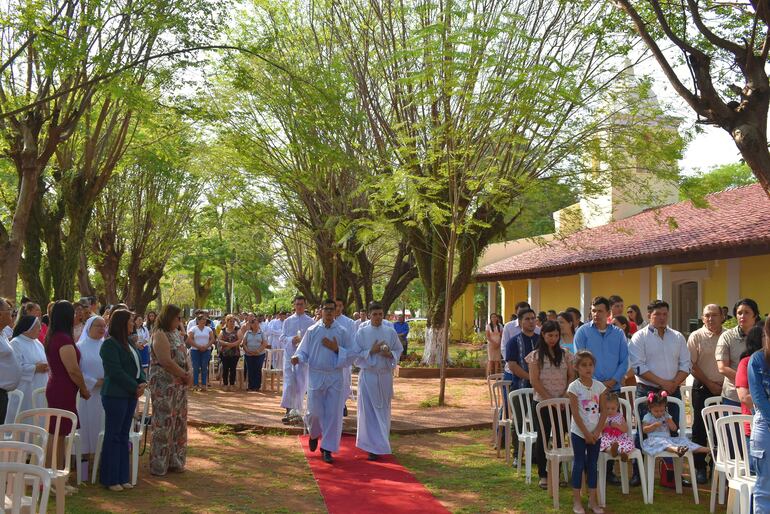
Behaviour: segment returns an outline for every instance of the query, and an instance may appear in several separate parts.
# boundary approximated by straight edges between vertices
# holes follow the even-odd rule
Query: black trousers
[[[236,370],[239,359],[239,356],[222,356],[222,365],[223,369],[222,373],[224,385],[236,385]]]
[[[0,388],[0,424],[5,423],[5,418],[7,413],[8,401],[8,395],[6,390]],[[11,424],[15,422],[15,420],[11,420]]]
[[[693,417],[692,441],[708,448],[708,442],[705,424],[702,415],[705,400],[710,397],[713,396],[706,386],[696,380],[693,384],[691,396],[693,411],[692,413]],[[701,453],[694,453],[694,459],[696,470],[706,470],[706,455]]]

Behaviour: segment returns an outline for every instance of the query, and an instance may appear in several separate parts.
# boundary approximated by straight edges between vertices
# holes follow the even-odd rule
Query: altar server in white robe
[[[358,356],[355,362],[360,369],[359,375],[357,413],[358,419],[356,446],[369,453],[369,460],[377,460],[379,455],[391,454],[389,439],[391,420],[391,402],[393,394],[393,371],[403,351],[403,347],[394,328],[383,323],[384,313],[381,303],[372,302],[369,307],[369,322],[361,327],[355,337],[355,352]]]
[[[268,341],[268,343],[272,349],[280,349],[282,346],[280,340],[284,322],[286,318],[285,312],[281,311],[267,325],[267,331],[265,331]],[[278,354],[273,354],[271,365],[275,369],[278,364]]]
[[[285,423],[289,421],[289,413],[291,409],[301,410],[303,401],[307,388],[307,366],[303,363],[293,365],[291,360],[308,328],[316,323],[313,318],[305,314],[306,302],[304,296],[298,295],[294,298],[294,314],[290,316],[284,321],[280,337],[280,345],[284,349],[283,372],[283,388],[281,406],[286,409],[286,413],[282,420]]]
[[[345,402],[343,368],[351,364],[356,355],[352,351],[353,342],[347,330],[334,318],[335,306],[333,300],[326,300],[323,305],[322,319],[308,330],[291,360],[292,364],[307,363],[309,370],[308,395],[308,408],[305,418],[305,423],[309,430],[310,439],[309,446],[311,451],[315,451],[318,446],[318,439],[321,438],[321,450],[324,462],[333,462],[331,453],[339,450],[343,416],[342,410]]]
[[[48,366],[44,346],[38,339],[42,325],[39,318],[29,315],[21,317],[17,322],[12,334],[13,338],[10,343],[17,361],[21,369],[21,380],[16,388],[24,394],[20,410],[24,411],[33,408],[32,395],[34,390],[46,386],[48,379]],[[13,423],[14,419],[9,421]]]
[[[91,394],[89,400],[79,399],[78,412],[80,423],[80,433],[82,454],[93,454],[96,450],[98,435],[103,428],[104,411],[101,399],[100,391],[104,380],[104,372],[102,359],[100,353],[106,331],[106,322],[101,316],[92,316],[86,322],[80,337],[76,344],[81,353],[80,366],[86,386]]]
[[[340,298],[335,298],[335,321],[341,325],[348,333],[351,340],[355,335],[357,329],[355,321],[344,314],[345,305],[344,300]],[[351,385],[352,381],[352,370],[350,365],[344,369],[343,373],[344,381],[343,391],[345,399],[352,398],[352,389]],[[347,417],[347,408],[343,404],[343,415]]]

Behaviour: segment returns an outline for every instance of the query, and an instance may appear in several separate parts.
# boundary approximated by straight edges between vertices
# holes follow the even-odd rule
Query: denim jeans
[[[100,480],[102,485],[109,486],[129,483],[129,434],[137,401],[135,397],[120,397],[102,396],[101,398],[104,409],[104,437],[101,457]]]
[[[583,438],[574,433],[570,433],[574,455],[573,467],[571,480],[573,489],[581,489],[583,473],[585,471],[587,475],[587,483],[589,489],[596,489],[597,485],[598,460],[600,448],[600,441],[593,444],[587,444]]]
[[[248,390],[258,390],[261,388],[262,368],[266,357],[266,353],[256,356],[245,356],[245,361],[248,377]]]
[[[193,348],[190,352],[193,370],[193,386],[199,386],[199,373],[201,378],[201,385],[207,385],[208,369],[212,353],[210,349],[205,351],[201,351]]]
[[[757,480],[753,490],[753,510],[754,514],[765,514],[770,512],[770,424],[765,420],[759,414],[755,414],[752,429],[750,445],[751,460],[757,475]]]

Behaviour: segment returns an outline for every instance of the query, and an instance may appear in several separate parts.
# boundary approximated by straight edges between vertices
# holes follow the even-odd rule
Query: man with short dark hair
[[[612,295],[608,298],[610,305],[610,314],[608,318],[608,323],[612,324],[615,317],[620,316],[624,316],[625,313],[624,308],[624,300],[618,295]],[[632,320],[628,318],[628,324],[629,334],[634,334],[638,329],[637,324]]]
[[[397,322],[392,325],[397,334],[402,345],[403,349],[402,355],[407,355],[408,347],[408,342],[409,324],[405,321],[405,317],[403,313],[399,315]]]
[[[628,345],[625,335],[621,329],[609,323],[610,302],[606,297],[598,296],[593,299],[591,312],[592,320],[579,328],[576,332],[574,338],[575,351],[588,350],[594,355],[596,362],[594,373],[594,378],[602,382],[609,391],[619,392],[622,380],[628,369]]]
[[[343,407],[347,398],[344,383],[343,369],[350,366],[350,362],[355,355],[351,353],[352,343],[348,332],[335,318],[335,301],[327,298],[322,305],[322,319],[307,330],[290,361],[291,365],[307,364],[309,372],[307,410],[305,421],[310,437],[309,446],[311,451],[315,451],[318,446],[318,440],[322,437],[321,450],[324,462],[333,463],[332,453],[339,450],[342,427]]]
[[[373,301],[369,306],[370,323],[359,330],[355,335],[353,351],[357,356],[356,364],[360,369],[359,377],[357,414],[358,418],[356,446],[369,453],[369,460],[378,460],[379,455],[390,454],[389,436],[391,415],[391,403],[393,391],[393,380],[392,371],[396,366],[403,348],[394,329],[383,324],[384,312],[381,304]]]
[[[284,351],[283,368],[283,388],[281,406],[287,410],[282,420],[285,424],[289,422],[289,415],[292,409],[301,410],[307,386],[307,366],[301,363],[293,365],[290,358],[296,351],[308,328],[315,323],[314,319],[305,313],[306,304],[305,297],[297,294],[294,299],[294,308],[295,312],[284,321],[279,341],[281,347]]]

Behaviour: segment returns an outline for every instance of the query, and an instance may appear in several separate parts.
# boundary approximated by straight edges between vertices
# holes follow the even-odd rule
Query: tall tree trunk
[[[26,295],[41,305],[47,304],[50,299],[50,289],[45,286],[42,275],[43,271],[43,260],[41,239],[38,212],[40,209],[37,203],[33,209],[26,230],[24,255],[20,263],[19,274]]]
[[[202,283],[202,270],[203,266],[202,263],[196,262],[193,273],[194,303],[195,309],[201,309],[205,306],[212,289],[212,281],[211,277],[207,277],[206,281]]]
[[[104,285],[104,303],[113,305],[119,303],[118,290],[118,277],[120,260],[115,254],[103,255],[102,260],[95,265],[102,278]]]
[[[85,251],[81,251],[79,255],[77,276],[78,284],[78,289],[82,297],[83,296],[95,296],[96,294],[95,288],[91,282],[88,267],[88,259]]]
[[[16,299],[16,294],[18,276],[25,236],[37,189],[40,172],[40,166],[37,159],[37,144],[33,141],[25,140],[23,150],[21,154],[21,166],[19,194],[14,212],[10,233],[0,225],[0,296]]]

